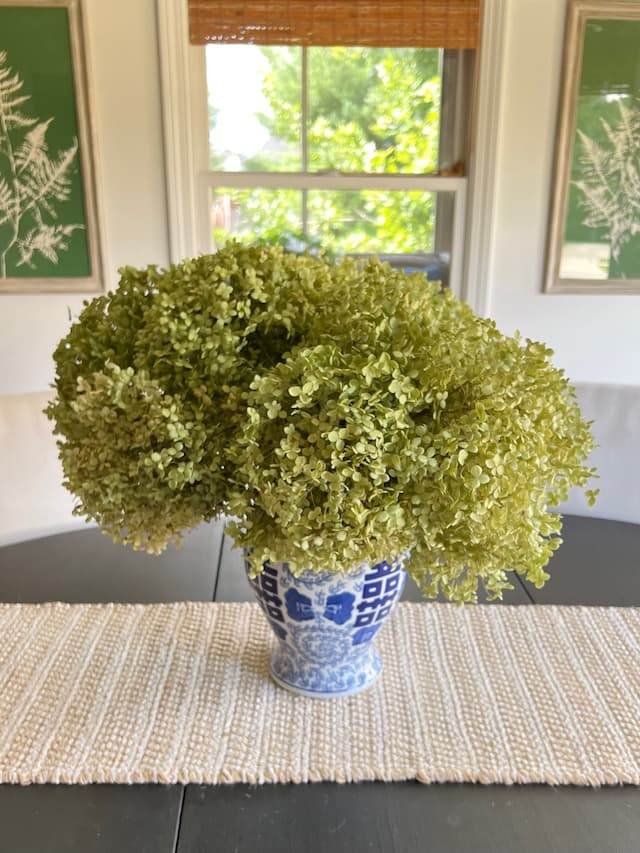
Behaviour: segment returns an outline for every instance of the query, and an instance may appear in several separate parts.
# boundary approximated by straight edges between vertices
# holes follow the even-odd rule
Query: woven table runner
[[[276,687],[267,674],[273,637],[256,604],[54,605],[0,605],[0,781],[15,783],[190,783],[345,781],[372,780],[468,781],[485,783],[640,784],[640,613],[637,609],[536,606],[467,606],[401,603],[378,641],[386,666],[376,686],[357,696],[327,700],[301,698]]]

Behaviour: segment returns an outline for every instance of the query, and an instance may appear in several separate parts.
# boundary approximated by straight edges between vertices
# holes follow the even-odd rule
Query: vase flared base
[[[273,656],[270,666],[271,677],[279,686],[295,694],[312,698],[330,699],[353,695],[368,689],[373,686],[380,676],[383,666],[381,657],[375,649],[369,649],[365,655],[360,655],[356,661],[332,668],[308,667],[292,667],[290,658],[277,652]]]

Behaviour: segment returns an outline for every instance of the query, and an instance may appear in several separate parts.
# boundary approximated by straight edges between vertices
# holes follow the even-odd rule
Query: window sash
[[[446,49],[441,52],[441,78],[442,84],[438,167],[446,170],[455,169],[454,174],[465,174],[465,164],[469,143],[469,117],[474,71],[475,52],[470,50],[458,50]],[[436,197],[436,208],[434,250],[438,252],[444,251],[453,244],[455,205],[452,194],[441,191]],[[302,166],[299,173],[307,176],[311,174],[322,175],[331,174],[325,171],[308,173],[308,56],[307,47],[303,45],[301,53],[301,150]],[[257,183],[253,180],[246,184],[238,185],[216,181],[217,185],[232,188],[289,188],[300,189],[305,196],[306,190],[314,188],[314,184],[305,179],[304,184],[297,186],[279,184],[275,187],[269,183]],[[441,176],[439,172],[412,175],[403,172],[405,177]],[[307,204],[303,204],[303,230],[306,230]],[[414,183],[402,189],[418,189]],[[375,178],[389,173],[376,173]],[[327,186],[324,181],[320,186],[326,190]],[[220,174],[231,174],[222,170]],[[372,188],[369,184],[364,188]]]
[[[451,259],[449,279],[449,286],[456,295],[460,295],[462,286],[463,260],[467,180],[463,177],[446,177],[434,175],[390,174],[347,174],[336,172],[249,172],[205,171],[199,175],[200,196],[206,198],[210,190],[222,187],[230,189],[247,189],[344,190],[419,191],[451,194],[453,207],[451,219]]]

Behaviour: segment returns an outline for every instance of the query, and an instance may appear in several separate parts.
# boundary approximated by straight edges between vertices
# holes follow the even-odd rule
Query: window
[[[426,48],[215,45],[206,46],[209,111],[211,232],[214,246],[233,236],[254,241],[278,242],[293,250],[322,248],[335,255],[380,255],[396,265],[425,271],[431,278],[448,280],[453,235],[455,193],[460,208],[461,182],[454,177],[435,176],[443,169],[452,170],[452,157],[463,160],[467,112],[458,106],[457,122],[450,119],[443,97],[461,75],[469,53]],[[458,95],[466,96],[463,87],[457,84]]]
[[[430,271],[435,279],[448,274],[450,287],[461,296],[470,105],[479,28],[479,0],[447,0],[433,5],[422,0],[304,0],[189,0],[188,5],[158,0],[170,248],[172,259],[210,250],[229,236],[283,242],[295,250],[321,245],[336,255],[377,253],[397,266]]]

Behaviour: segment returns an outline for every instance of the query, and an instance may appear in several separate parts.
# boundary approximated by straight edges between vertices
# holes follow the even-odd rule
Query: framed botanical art
[[[0,292],[98,291],[104,288],[103,259],[94,142],[89,100],[80,0],[33,0],[26,2],[0,0]]]
[[[561,95],[549,235],[545,291],[555,293],[640,293],[640,3],[621,0],[570,0],[566,25],[563,86]]]

